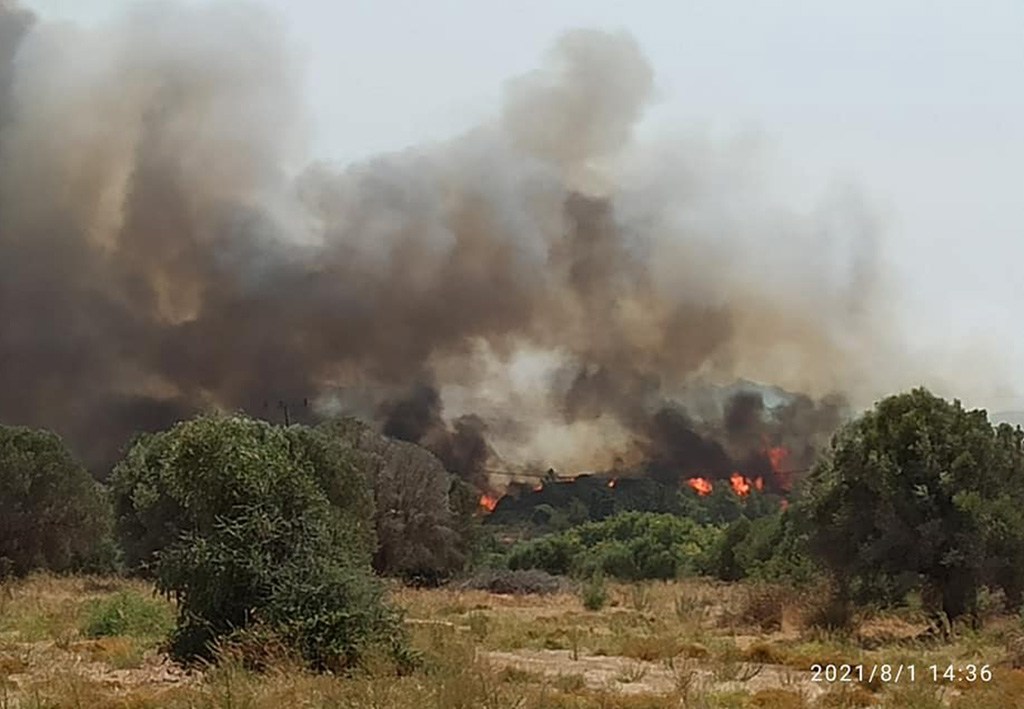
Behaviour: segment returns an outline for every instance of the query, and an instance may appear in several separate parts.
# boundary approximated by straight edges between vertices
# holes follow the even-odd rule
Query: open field
[[[425,661],[421,670],[400,679],[381,671],[346,679],[305,674],[283,663],[265,675],[254,675],[229,662],[211,670],[187,672],[167,661],[159,651],[160,638],[173,618],[173,608],[140,582],[92,577],[59,578],[38,576],[4,586],[0,596],[0,709],[56,707],[330,707],[446,709],[562,707],[611,709],[618,707],[956,707],[965,709],[1024,706],[1024,670],[1012,667],[1020,662],[1018,619],[989,614],[980,630],[961,630],[950,644],[923,635],[927,627],[914,612],[863,617],[849,634],[811,629],[805,621],[814,598],[761,588],[692,581],[611,586],[608,604],[599,611],[585,611],[577,595],[503,596],[480,591],[395,589],[394,599],[407,610],[409,630]],[[916,683],[853,682],[831,685],[811,681],[810,666],[814,663],[916,664]],[[990,664],[993,678],[989,683],[934,683],[926,667],[951,663]]]

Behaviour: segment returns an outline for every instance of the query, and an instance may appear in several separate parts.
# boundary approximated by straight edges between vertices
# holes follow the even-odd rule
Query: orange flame
[[[768,457],[773,471],[777,473],[782,471],[782,469],[789,455],[789,450],[781,446],[776,446],[774,447],[768,447],[766,451]]]
[[[607,484],[607,487],[611,488],[615,488],[615,487],[617,483],[616,479],[610,479]]]
[[[751,487],[749,480],[735,471],[730,477],[730,484],[733,492],[739,496],[744,497],[750,493]]]
[[[539,482],[541,483],[538,483],[532,488],[533,492],[539,492],[543,490],[544,486],[543,482]]]
[[[792,485],[792,472],[784,470],[790,453],[785,447],[779,446],[770,447],[766,445],[765,452],[768,458],[776,481],[778,485],[782,490],[787,491],[791,489]]]
[[[712,483],[708,480],[704,478],[696,477],[698,478],[691,478],[686,481],[689,486],[700,496],[706,496],[712,493],[713,487]]]
[[[481,497],[479,501],[480,508],[489,513],[494,511],[498,503],[498,498],[489,495],[485,493]]]

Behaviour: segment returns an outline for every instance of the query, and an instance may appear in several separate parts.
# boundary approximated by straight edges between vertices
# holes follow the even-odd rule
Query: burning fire
[[[741,497],[745,497],[750,493],[751,485],[749,480],[735,471],[730,477],[730,485],[734,493]]]
[[[479,505],[482,510],[486,510],[487,513],[493,512],[498,503],[498,498],[489,495],[485,493],[481,497],[479,501]]]
[[[687,484],[700,496],[707,496],[713,491],[713,485],[708,479],[697,477],[699,478],[691,478],[687,480]]]
[[[781,446],[768,446],[766,443],[765,452],[769,460],[777,485],[784,491],[789,491],[792,486],[792,474],[784,468],[787,462],[789,455],[789,450]]]
[[[780,472],[788,457],[789,451],[785,448],[781,446],[776,446],[774,447],[768,447],[766,453],[768,457],[773,471]]]
[[[610,479],[607,484],[607,487],[611,488],[615,488],[617,482],[616,479]]]
[[[543,482],[539,482],[541,483],[538,483],[532,488],[533,492],[540,492],[544,489],[544,485]]]

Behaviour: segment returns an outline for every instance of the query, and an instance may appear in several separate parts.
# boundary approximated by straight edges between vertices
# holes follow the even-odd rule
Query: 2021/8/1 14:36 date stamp
[[[993,677],[992,668],[987,664],[957,663],[924,665],[904,664],[817,664],[811,665],[812,682],[833,683],[869,683],[880,682],[886,684],[925,682],[940,683],[986,683],[991,681]]]

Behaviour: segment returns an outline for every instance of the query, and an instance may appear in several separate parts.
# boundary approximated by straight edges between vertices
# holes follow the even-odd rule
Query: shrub
[[[9,574],[21,576],[34,569],[46,569],[58,572],[77,569],[96,570],[107,568],[112,564],[114,555],[110,537],[111,513],[102,488],[72,456],[55,434],[26,428],[0,426],[0,577]]]
[[[145,597],[135,592],[125,591],[107,598],[97,599],[89,603],[85,610],[86,617],[83,626],[83,633],[91,638],[114,636],[147,637],[164,637],[174,628],[174,614],[172,608],[164,601]]]
[[[538,569],[520,570],[497,569],[480,571],[459,585],[463,588],[489,591],[493,593],[521,595],[532,594],[553,594],[565,590],[565,581],[561,578]]]
[[[518,544],[513,548],[508,561],[509,569],[540,569],[554,575],[566,575],[572,570],[583,548],[577,537],[570,532],[543,536],[535,540]]]
[[[712,551],[710,569],[713,575],[722,580],[735,581],[747,578],[773,582],[786,581],[801,584],[808,583],[820,574],[820,570],[806,551],[806,535],[798,530],[793,517],[788,511],[779,511],[773,514],[753,519],[742,518],[728,525]]]
[[[608,591],[602,574],[596,573],[587,581],[583,585],[581,589],[580,594],[583,605],[587,610],[594,611],[600,610],[607,603],[608,597]]]
[[[803,603],[803,622],[808,627],[828,631],[846,632],[852,629],[854,622],[853,609],[849,601],[836,593],[834,589],[822,588],[819,592],[807,595]]]
[[[710,568],[712,551],[721,533],[718,528],[700,525],[689,519],[666,514],[628,512],[601,521],[588,523],[561,533],[551,534],[515,545],[509,557],[509,567],[513,569],[539,568],[554,574],[571,574],[587,577],[597,572],[623,580],[670,579],[678,576],[705,572]]]
[[[366,486],[341,443],[302,427],[282,428],[241,416],[207,416],[179,424],[169,431],[140,439],[112,475],[118,510],[118,526],[129,560],[155,576],[159,590],[178,601],[179,614],[171,645],[172,654],[182,660],[213,657],[217,644],[250,632],[278,638],[314,669],[340,669],[354,665],[371,647],[384,646],[401,662],[407,661],[398,616],[384,603],[382,590],[368,568],[373,542],[372,507]]]
[[[784,610],[789,595],[786,590],[778,586],[762,583],[757,583],[746,586],[742,606],[739,612],[739,620],[756,627],[765,632],[775,631],[781,629]]]
[[[341,440],[302,426],[278,427],[240,417],[203,417],[179,425],[167,432],[140,436],[111,474],[110,483],[116,518],[116,530],[127,568],[149,576],[158,553],[179,540],[182,533],[200,527],[209,528],[222,510],[241,509],[253,499],[245,494],[251,492],[259,498],[275,495],[270,486],[276,478],[303,482],[307,500],[326,501],[332,506],[331,515],[347,539],[344,549],[356,562],[369,561],[374,545],[372,497],[355,453]],[[301,511],[301,501],[292,500],[292,508]],[[261,478],[262,471],[279,465]]]

